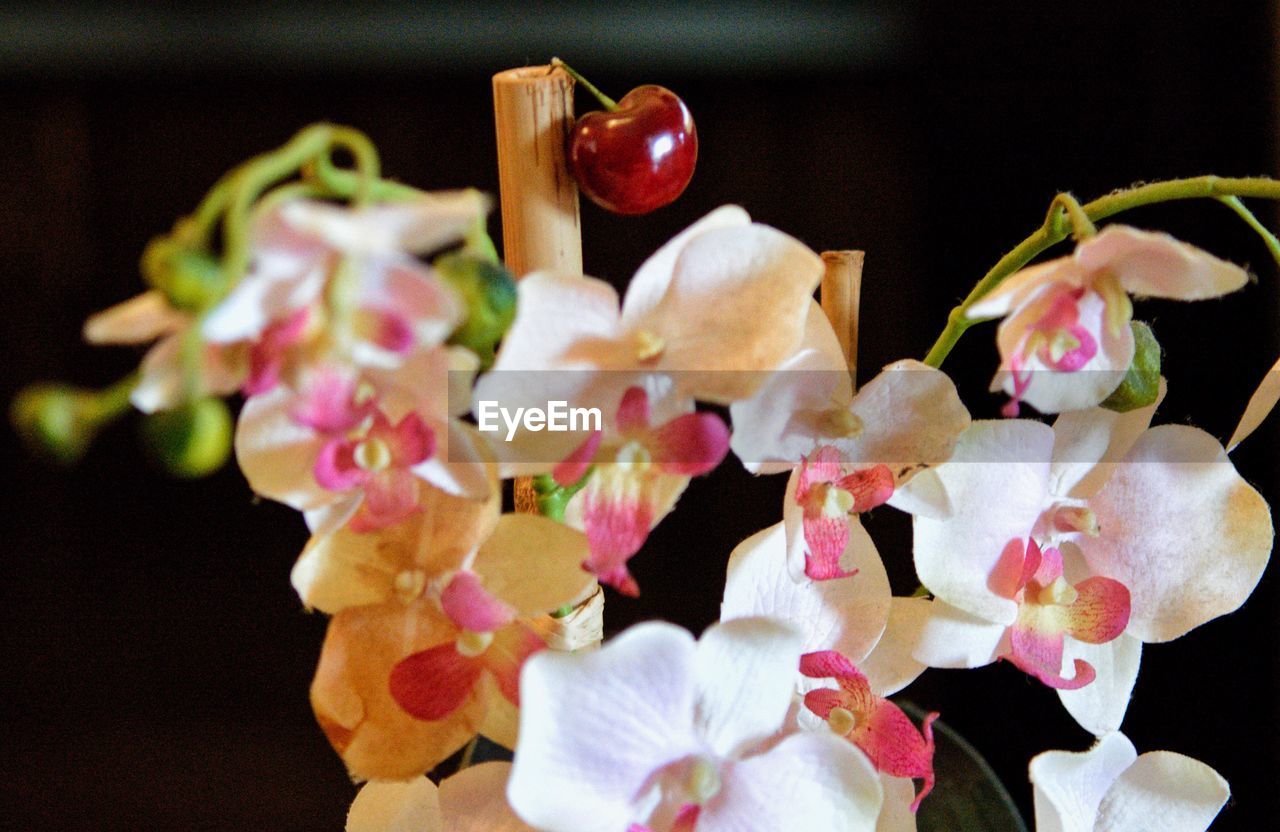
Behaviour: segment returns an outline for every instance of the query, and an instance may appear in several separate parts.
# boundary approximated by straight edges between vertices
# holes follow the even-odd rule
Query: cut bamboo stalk
[[[548,269],[578,274],[582,272],[580,220],[576,185],[566,166],[566,140],[573,124],[573,79],[562,70],[543,65],[509,70],[495,75],[492,79],[496,125],[504,260],[517,279],[533,271]],[[521,477],[514,482],[516,511],[537,513],[536,495],[530,478]]]
[[[573,79],[561,69],[543,65],[509,70],[495,75],[492,80],[496,124],[504,261],[518,279],[534,271],[551,270],[582,275],[581,230],[577,187],[567,167],[566,146],[573,124]],[[603,595],[595,585],[568,615],[540,620],[539,626],[551,647],[576,651],[599,643],[602,636]],[[537,498],[531,478],[519,477],[514,484],[515,507],[518,512],[538,513]]]
[[[824,251],[821,256],[825,266],[820,292],[820,303],[834,330],[851,376],[856,385],[858,328],[861,278],[865,252],[853,250]]]

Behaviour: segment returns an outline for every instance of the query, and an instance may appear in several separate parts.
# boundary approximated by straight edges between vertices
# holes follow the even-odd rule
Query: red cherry
[[[578,119],[569,138],[568,154],[571,168],[581,191],[603,208],[621,214],[634,215],[647,213],[672,202],[685,190],[693,174],[697,156],[697,135],[692,117],[682,100],[668,89],[654,85],[645,85],[632,90],[615,104],[559,60],[552,62],[564,68],[605,104],[607,110],[588,112]]]

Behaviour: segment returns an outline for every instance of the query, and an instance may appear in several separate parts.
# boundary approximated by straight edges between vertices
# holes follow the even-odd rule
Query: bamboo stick
[[[496,124],[504,261],[518,278],[536,270],[549,269],[579,274],[582,270],[580,224],[576,184],[568,171],[565,155],[566,138],[573,125],[573,80],[566,72],[545,65],[508,70],[492,77]],[[537,512],[536,496],[530,478],[518,478],[515,483],[516,511]]]
[[[508,70],[492,78],[497,141],[504,261],[517,278],[538,270],[554,270],[572,274],[582,274],[580,218],[577,187],[567,167],[566,152],[567,139],[573,125],[573,79],[561,69],[542,65]],[[602,637],[603,597],[598,586],[593,586],[570,614],[556,618],[545,616],[538,624],[549,644],[556,649],[574,650],[597,645]],[[515,505],[518,512],[538,513],[537,498],[531,478],[523,477],[515,479]]]
[[[861,279],[865,252],[853,250],[825,251],[821,254],[825,268],[820,290],[820,303],[835,332],[851,376],[856,385],[858,328]]]

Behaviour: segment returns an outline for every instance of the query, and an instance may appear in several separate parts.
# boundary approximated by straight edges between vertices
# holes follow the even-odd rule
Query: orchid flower
[[[870,696],[884,698],[902,689],[918,677],[925,667],[910,656],[911,643],[904,639],[903,627],[915,620],[908,608],[929,602],[914,598],[890,598],[889,582],[883,565],[873,547],[851,544],[851,555],[858,570],[857,576],[820,582],[791,580],[786,568],[786,539],[781,522],[754,535],[736,547],[729,559],[727,582],[721,607],[721,621],[760,615],[783,620],[801,633],[801,652],[838,651],[851,659],[868,683]],[[915,817],[910,805],[915,804],[915,790],[909,777],[895,775],[878,766],[885,797],[878,832],[915,832]],[[905,744],[902,749],[888,751],[892,759],[911,757],[919,743],[904,736],[890,738],[892,747]],[[800,728],[827,730],[827,725],[802,707],[795,716]],[[821,687],[822,682],[800,674],[798,667],[794,677],[798,696]]]
[[[692,399],[724,404],[752,395],[770,373],[800,346],[806,311],[823,270],[820,258],[798,241],[770,227],[753,223],[742,209],[728,205],[709,214],[662,247],[638,269],[621,304],[613,287],[595,278],[546,272],[531,273],[518,282],[518,309],[492,369],[477,385],[475,401],[495,401],[511,411],[556,400],[613,411],[629,387],[644,386],[654,376],[664,376],[673,387],[672,398],[680,402]],[[562,434],[524,432],[497,449],[503,461],[522,466],[507,473],[539,474],[566,457],[583,439]]]
[[[1128,738],[1117,732],[1104,735],[1088,752],[1047,751],[1035,757],[1030,764],[1030,777],[1034,787],[1035,820],[1038,832],[1143,832],[1157,828],[1163,832],[1205,832],[1231,795],[1228,783],[1212,768],[1192,758],[1166,751],[1147,752],[1139,756]]]
[[[692,477],[713,471],[729,450],[729,431],[719,416],[711,413],[684,413],[655,426],[648,393],[641,387],[628,388],[607,433],[596,432],[569,459],[556,466],[552,474],[559,485],[568,486],[580,481],[594,465],[584,488],[573,497],[566,510],[566,520],[586,532],[591,554],[583,565],[604,583],[631,597],[639,594],[639,588],[625,564],[642,546],[652,528],[672,509]]]
[[[858,515],[886,502],[906,510],[946,513],[950,507],[930,468],[948,459],[958,437],[971,421],[950,379],[940,371],[914,361],[899,361],[889,366],[855,394],[849,372],[830,323],[817,305],[811,301],[802,348],[784,363],[752,398],[732,405],[734,453],[755,473],[791,472],[784,505],[792,576],[796,580],[830,580],[852,574],[839,561],[850,540],[871,541],[862,531]]]
[[[443,780],[438,787],[424,776],[405,782],[371,782],[363,786],[350,807],[345,828],[347,832],[536,832],[512,813],[506,802],[505,791],[511,765],[504,762],[486,762],[467,768]]]
[[[882,799],[880,782],[864,755],[828,732],[801,732],[779,737],[790,708],[800,643],[797,633],[770,619],[741,619],[711,626],[696,643],[686,631],[661,622],[634,626],[593,654],[540,653],[527,663],[521,681],[523,716],[507,795],[514,812],[532,826],[566,832],[650,832],[741,830],[796,832],[819,829],[874,830]]]
[[[801,658],[800,672],[811,679],[835,679],[839,689],[824,687],[809,691],[804,697],[804,707],[828,723],[833,733],[847,739],[865,753],[878,771],[895,777],[920,778],[925,782],[909,808],[914,812],[933,787],[934,777],[932,761],[934,748],[931,726],[940,714],[927,714],[919,732],[903,711],[888,700],[873,693],[868,678],[840,653],[828,650],[804,654]]]
[[[1137,674],[1142,642],[1165,642],[1240,606],[1254,589],[1269,558],[1273,533],[1268,504],[1238,474],[1218,442],[1205,432],[1181,424],[1147,428],[1155,405],[1122,415],[1098,408],[1061,415],[1053,428],[1031,421],[976,422],[962,438],[952,460],[937,470],[957,510],[948,518],[915,517],[915,562],[919,578],[937,600],[918,607],[913,657],[934,667],[975,667],[1006,657],[1058,690],[1065,707],[1086,728],[1100,735],[1119,727]],[[1074,667],[1073,676],[1064,677],[1062,667]]]
[[[128,345],[154,343],[141,362],[138,382],[130,396],[131,403],[141,412],[150,413],[174,408],[183,401],[186,376],[182,363],[183,346],[196,322],[194,315],[174,308],[160,291],[150,290],[93,315],[86,322],[82,333],[88,343]],[[222,397],[235,392],[243,384],[248,372],[248,360],[244,350],[236,345],[205,344],[202,349],[200,380],[206,393]]]
[[[309,591],[304,596],[334,611],[311,692],[317,719],[355,777],[387,779],[407,778],[431,769],[479,732],[505,745],[514,744],[519,672],[526,658],[545,647],[532,619],[579,599],[590,587],[590,577],[578,567],[588,552],[584,535],[549,519],[530,515],[504,515],[473,555],[457,554],[474,536],[474,528],[461,539],[452,539],[462,518],[449,511],[451,498],[443,497],[438,512],[422,515],[422,528],[405,530],[399,527],[367,536],[344,530],[303,555],[293,577]],[[433,537],[447,538],[433,546]]]
[[[351,522],[358,530],[374,530],[399,523],[415,511],[421,489],[430,484],[458,495],[484,498],[491,487],[474,433],[447,409],[450,402],[465,401],[465,397],[447,394],[448,385],[471,375],[476,366],[473,354],[459,348],[439,348],[415,354],[396,370],[355,370],[322,365],[306,373],[299,390],[285,384],[247,401],[236,428],[235,445],[238,461],[253,490],[303,511],[312,530],[325,532]]]
[[[1011,396],[1005,415],[1016,416],[1023,401],[1048,414],[1097,406],[1120,385],[1133,358],[1135,344],[1129,324],[1132,314],[1130,295],[1192,301],[1218,297],[1241,288],[1247,281],[1246,271],[1167,235],[1113,224],[1079,243],[1071,255],[1033,266],[1016,273],[967,309],[969,319],[1004,318],[996,335],[1002,361],[991,387]]]
[[[244,391],[250,396],[269,392],[284,378],[283,371],[319,360],[350,362],[362,366],[393,368],[416,352],[441,345],[461,320],[463,309],[451,289],[413,255],[430,252],[457,242],[483,218],[489,200],[474,190],[428,194],[404,202],[363,208],[348,208],[303,200],[286,201],[256,218],[252,231],[253,264],[231,292],[203,318],[202,335],[213,344],[250,343],[250,370]]]

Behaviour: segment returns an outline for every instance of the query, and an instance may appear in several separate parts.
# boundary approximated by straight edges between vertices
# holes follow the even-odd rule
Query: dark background
[[[0,10],[0,265],[5,291],[0,327],[5,401],[24,383],[53,376],[96,386],[124,374],[138,358],[128,350],[92,350],[77,341],[82,318],[139,290],[136,262],[145,242],[191,208],[220,172],[319,118],[366,129],[382,150],[386,172],[421,187],[497,186],[488,76],[506,68],[562,55],[616,97],[639,83],[661,83],[682,94],[697,119],[703,153],[692,187],[676,205],[639,220],[583,208],[586,271],[620,283],[666,238],[715,206],[732,201],[815,247],[867,249],[860,346],[864,379],[891,359],[924,354],[952,306],[997,257],[1037,226],[1057,189],[1090,198],[1135,181],[1213,172],[1231,175],[1275,173],[1275,19],[1268,3],[1114,3],[734,3],[674,11],[639,3],[614,12],[571,3],[478,10],[460,5],[274,3],[249,14],[210,5],[161,14],[142,6],[30,6]],[[339,830],[353,790],[311,717],[306,695],[325,621],[301,611],[287,573],[307,534],[292,510],[255,501],[234,468],[201,483],[171,482],[142,460],[129,424],[106,434],[78,469],[55,471],[28,459],[5,432],[7,498],[0,558],[0,731],[0,829]],[[1147,652],[1125,729],[1140,750],[1172,749],[1209,762],[1231,782],[1235,795],[1215,829],[1265,829],[1277,814],[1277,580],[1269,573],[1243,611]],[[1257,271],[1259,284],[1219,303],[1138,305],[1164,343],[1172,388],[1162,421],[1193,421],[1223,438],[1278,351],[1276,269],[1261,244],[1224,207],[1204,202],[1135,212],[1131,223],[1168,230]],[[726,556],[739,539],[780,518],[782,479],[752,481],[732,463],[694,486],[633,565],[645,593],[638,601],[609,597],[609,627],[660,616],[699,630],[716,618]],[[1026,761],[1045,748],[1084,749],[1090,742],[1048,690],[1007,665],[975,671],[930,671],[908,694],[968,736],[996,767],[1031,821]],[[994,417],[1000,402],[984,390],[995,360],[991,327],[972,331],[948,363],[976,417]],[[1278,420],[1270,422],[1239,452],[1238,467],[1266,496],[1277,497]],[[870,521],[899,592],[912,590],[907,522],[885,510]]]

